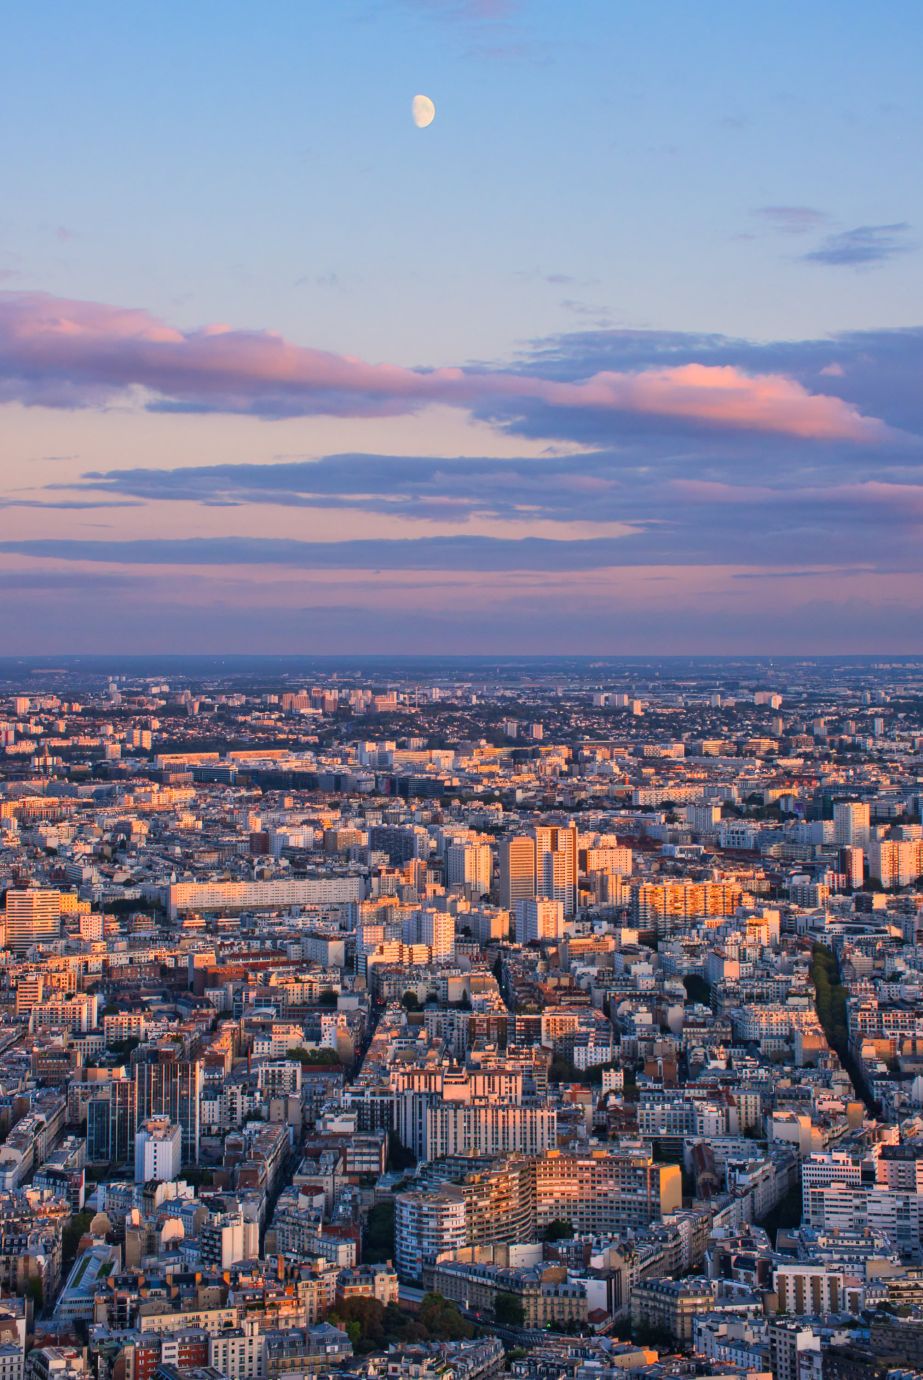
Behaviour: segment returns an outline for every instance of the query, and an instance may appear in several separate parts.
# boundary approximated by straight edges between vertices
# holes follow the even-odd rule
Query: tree
[[[416,1159],[413,1153],[409,1148],[405,1147],[396,1133],[390,1132],[388,1138],[388,1169],[393,1172],[399,1172],[416,1166]]]
[[[370,1297],[358,1296],[342,1300],[336,1307],[335,1312],[328,1316],[328,1321],[347,1333],[356,1351],[363,1352],[382,1349],[387,1341],[384,1323],[385,1311],[384,1305],[378,1300]]]
[[[428,1293],[422,1300],[419,1313],[420,1321],[433,1340],[463,1340],[474,1336],[474,1326],[463,1317],[456,1304],[447,1300],[439,1293]]]
[[[44,1304],[44,1296],[42,1279],[38,1276],[34,1276],[27,1281],[24,1291],[26,1295],[32,1299],[34,1310],[34,1316],[38,1316],[41,1312]]]
[[[210,1168],[200,1165],[188,1165],[182,1169],[181,1178],[192,1187],[211,1186],[213,1182],[213,1172]]]
[[[858,1095],[862,1097],[872,1115],[878,1115],[879,1109],[870,1094],[861,1068],[857,1063],[850,1049],[847,1015],[847,989],[840,981],[839,972],[835,955],[827,946],[817,943],[813,946],[810,972],[815,991],[816,1012],[829,1044],[836,1052]]]
[[[337,1066],[342,1063],[335,1049],[328,1047],[320,1047],[312,1049],[308,1049],[303,1046],[291,1047],[287,1052],[287,1057],[292,1060],[296,1060],[305,1065],[318,1065]]]
[[[420,1002],[415,992],[408,989],[403,995],[400,1002],[406,1012],[417,1012],[420,1008]]]
[[[326,1008],[336,1008],[338,999],[338,993],[332,988],[326,988],[320,994],[318,1000],[319,1005]]]
[[[424,1341],[428,1339],[426,1331],[416,1316],[403,1309],[397,1303],[389,1303],[385,1309],[384,1325],[388,1342],[409,1342]]]
[[[88,1232],[94,1215],[87,1210],[74,1214],[64,1228],[62,1235],[62,1264],[65,1269],[69,1268],[76,1256],[81,1237]]]
[[[591,1065],[583,1076],[583,1081],[589,1082],[592,1085],[599,1087],[602,1083],[603,1072],[607,1070],[618,1070],[622,1068],[622,1063],[620,1059],[617,1059],[598,1064]]]
[[[549,1243],[572,1238],[574,1234],[572,1223],[564,1219],[554,1219],[543,1229],[542,1239]]]
[[[474,1336],[474,1326],[463,1317],[456,1305],[438,1294],[430,1293],[425,1296],[416,1316],[393,1302],[384,1307],[378,1300],[368,1297],[354,1297],[343,1300],[328,1314],[328,1322],[347,1332],[359,1354],[383,1350],[389,1343],[437,1340],[462,1340]]]
[[[661,1351],[674,1351],[676,1344],[676,1339],[668,1329],[648,1324],[641,1324],[633,1328],[633,1337],[636,1343],[643,1346],[649,1346]]]
[[[555,1055],[549,1067],[549,1079],[553,1082],[579,1082],[586,1080],[570,1059],[562,1055]]]
[[[516,1295],[501,1290],[495,1297],[494,1316],[495,1321],[498,1326],[517,1328],[523,1326],[525,1318],[524,1308],[522,1302]]]
[[[711,991],[710,986],[704,978],[697,974],[689,974],[682,978],[689,1000],[706,1006],[710,1005]]]
[[[363,1259],[368,1262],[378,1262],[392,1259],[394,1254],[395,1238],[395,1207],[393,1198],[389,1198],[375,1204],[370,1210],[367,1218],[363,1249]]]

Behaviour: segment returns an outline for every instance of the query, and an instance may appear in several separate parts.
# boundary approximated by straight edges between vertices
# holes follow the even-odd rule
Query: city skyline
[[[86,656],[0,659],[0,1251],[3,1380],[605,1380],[923,1380],[923,657],[786,658]]]
[[[0,421],[4,436],[0,567],[5,655],[89,653],[892,654],[923,650],[923,441],[918,152],[923,104],[913,58],[923,22],[917,7],[781,3],[765,14],[718,2],[704,18],[681,4],[561,7],[546,0],[350,0],[334,7],[142,6],[127,16],[109,2],[53,18],[23,7],[8,17],[3,106],[8,202],[0,219]],[[416,129],[409,108],[416,91],[435,100],[433,125]]]

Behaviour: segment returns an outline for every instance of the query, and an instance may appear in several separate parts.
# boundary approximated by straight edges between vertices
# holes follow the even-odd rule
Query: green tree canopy
[[[368,1262],[379,1262],[392,1259],[394,1254],[395,1234],[395,1207],[393,1198],[389,1198],[373,1205],[367,1217],[363,1249],[363,1259]]]
[[[513,1327],[521,1327],[524,1322],[525,1315],[522,1302],[517,1296],[508,1292],[502,1291],[497,1293],[495,1300],[494,1317],[498,1326]]]
[[[572,1238],[574,1234],[572,1223],[564,1219],[556,1219],[546,1225],[542,1232],[542,1239],[547,1242],[554,1242]]]

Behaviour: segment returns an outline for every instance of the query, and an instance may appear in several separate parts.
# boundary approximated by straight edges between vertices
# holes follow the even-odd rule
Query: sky
[[[918,74],[923,12],[918,0],[710,1],[600,0],[136,0],[12,0],[0,17],[0,629],[5,654],[149,652],[735,654],[923,652],[923,93]],[[410,119],[416,92],[436,102],[436,120],[423,130]]]

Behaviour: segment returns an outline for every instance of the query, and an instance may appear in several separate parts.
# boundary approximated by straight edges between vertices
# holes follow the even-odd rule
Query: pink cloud
[[[888,432],[884,424],[839,398],[811,392],[782,374],[748,374],[734,367],[696,364],[618,372],[604,370],[578,382],[560,382],[533,375],[444,368],[429,370],[369,362],[295,344],[272,332],[237,330],[222,324],[184,333],[142,310],[58,299],[45,294],[0,292],[0,400],[63,407],[98,406],[118,399],[141,387],[164,404],[203,410],[277,415],[385,416],[403,414],[434,403],[475,410],[501,409],[508,415],[535,404],[550,408],[652,417],[702,425],[821,440],[876,441]]]
[[[839,484],[822,487],[811,486],[774,488],[756,485],[737,485],[716,481],[693,479],[674,479],[669,482],[669,489],[690,504],[701,504],[711,508],[721,505],[760,507],[769,505],[786,506],[793,504],[823,505],[829,510],[837,506],[886,512],[903,519],[914,521],[923,517],[923,484],[906,484],[875,480]]]
[[[893,512],[897,516],[913,519],[923,519],[923,485],[905,484],[874,480],[836,486],[826,490],[816,490],[817,495],[828,501],[840,500],[860,507],[866,507]]]
[[[598,407],[650,415],[680,418],[742,429],[782,433],[805,438],[867,440],[883,435],[883,424],[863,416],[851,405],[838,398],[810,393],[796,381],[777,374],[749,375],[732,366],[688,365],[630,373],[602,372],[580,384],[554,384],[539,380],[535,396],[553,405]]]

